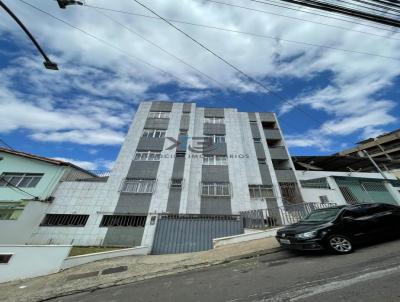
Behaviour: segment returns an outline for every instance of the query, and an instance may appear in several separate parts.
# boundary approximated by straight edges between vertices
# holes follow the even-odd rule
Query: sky
[[[4,11],[0,11],[0,138],[15,149],[40,155],[69,161],[89,170],[106,170],[111,168],[140,102],[151,100],[170,100],[182,102],[196,102],[199,106],[232,107],[242,111],[276,111],[286,141],[292,155],[318,155],[331,154],[348,147],[363,139],[400,128],[400,33],[396,29],[328,13],[302,8],[296,10],[244,0],[207,1],[203,0],[139,0],[165,18],[174,20],[174,24],[254,79],[262,85],[248,79],[206,51],[132,0],[84,0],[85,6],[70,6],[63,11],[54,0],[6,0],[4,1],[29,29],[52,60],[58,64],[60,71],[44,70],[43,60],[28,38]],[[54,18],[28,5],[29,3],[54,16]],[[271,4],[288,5],[276,0],[270,0]]]

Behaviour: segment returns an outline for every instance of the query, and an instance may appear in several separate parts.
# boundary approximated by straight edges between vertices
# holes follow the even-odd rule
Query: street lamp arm
[[[25,26],[13,12],[5,5],[3,1],[0,0],[0,7],[2,7],[17,23],[27,35],[36,47],[41,54],[45,60],[43,63],[44,65],[47,69],[58,70],[58,68],[57,64],[51,61],[41,47],[33,36]]]

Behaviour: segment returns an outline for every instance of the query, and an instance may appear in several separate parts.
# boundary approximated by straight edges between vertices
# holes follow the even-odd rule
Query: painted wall
[[[41,200],[48,198],[52,193],[56,187],[60,179],[66,170],[66,167],[58,166],[36,160],[21,157],[3,152],[0,152],[0,157],[4,158],[0,162],[0,174],[9,172],[24,173],[44,173],[43,177],[34,188],[23,188],[23,190],[37,197]],[[26,205],[20,216],[15,220],[0,220],[0,244],[25,244],[29,242],[33,231],[40,223],[49,204],[38,201],[26,201]],[[18,202],[24,199],[32,200],[33,197],[19,190],[8,187],[0,187],[0,202]]]
[[[324,195],[328,197],[329,202],[333,202],[339,204],[347,204],[333,176],[352,177],[356,178],[375,179],[384,179],[380,173],[352,172],[319,171],[296,171],[297,176],[299,180],[308,180],[310,179],[326,177],[328,182],[330,186],[330,189],[312,188],[301,188],[301,190],[303,197],[306,202],[321,202],[319,197]],[[396,201],[400,204],[400,193],[390,184],[386,184],[387,189],[392,195]],[[385,176],[389,179],[396,179],[392,173],[385,172]]]
[[[21,245],[0,245],[0,254],[13,254],[8,264],[0,264],[0,283],[10,281],[21,279],[36,277],[58,272],[61,268],[70,251],[71,247],[66,245],[62,246],[43,246]]]
[[[0,220],[0,244],[26,244],[31,242],[32,231],[38,227],[44,216],[47,208],[48,208],[50,204],[33,201],[32,202],[28,202],[23,211],[17,220]]]
[[[62,166],[57,166],[37,160],[30,159],[10,154],[4,152],[0,152],[0,157],[4,157],[0,162],[0,174],[6,172],[29,173],[43,173],[44,175],[35,188],[22,188],[27,192],[42,199],[45,199],[50,196],[55,187],[59,181],[66,167]],[[11,189],[10,187],[0,187],[0,201],[18,201],[22,199],[30,199],[33,197],[20,191]]]

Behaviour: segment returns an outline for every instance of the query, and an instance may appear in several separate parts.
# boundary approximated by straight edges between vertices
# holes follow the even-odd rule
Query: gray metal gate
[[[242,223],[239,215],[231,216],[198,215],[186,214],[172,215],[170,214],[160,214],[158,220],[153,245],[152,254],[166,254],[192,252],[207,250],[213,248],[212,239],[222,237],[235,235],[243,233]]]

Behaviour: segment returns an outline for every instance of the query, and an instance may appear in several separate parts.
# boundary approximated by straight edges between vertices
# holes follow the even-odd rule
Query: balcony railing
[[[267,228],[280,226],[295,223],[304,218],[314,210],[319,209],[331,207],[337,205],[334,203],[300,203],[302,204],[291,205],[287,205],[280,207],[267,208],[240,212],[240,213],[244,228],[259,229],[263,229]]]

